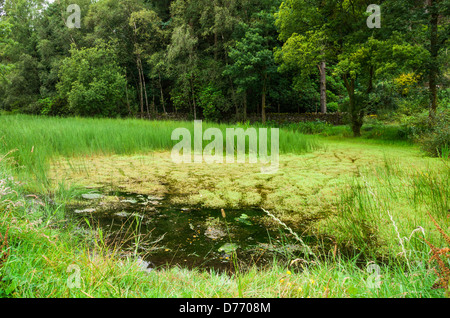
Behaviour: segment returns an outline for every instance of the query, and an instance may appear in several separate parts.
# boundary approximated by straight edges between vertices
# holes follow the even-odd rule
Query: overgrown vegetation
[[[448,297],[450,272],[449,205],[450,103],[448,51],[450,0],[380,0],[382,28],[370,28],[369,0],[119,0],[78,0],[80,29],[68,27],[70,0],[0,0],[0,297]],[[138,246],[147,240],[139,232],[139,218],[133,220],[124,237],[114,237],[90,219],[76,224],[65,207],[93,188],[124,191],[147,196],[168,196],[171,204],[221,210],[227,231],[226,209],[261,208],[264,227],[278,227],[283,240],[276,252],[284,257],[263,268],[251,264],[242,268],[236,248],[230,252],[233,274],[174,266],[147,270]],[[218,128],[226,137],[226,129],[280,128],[280,168],[275,174],[262,174],[258,164],[174,164],[169,152],[178,141],[171,138],[176,128],[187,128],[193,139],[195,126],[191,119],[203,119],[203,129]],[[278,123],[270,114],[303,114],[305,119],[322,118],[315,121]],[[131,240],[133,249],[124,249],[123,240]],[[330,112],[336,112],[336,120],[325,121]],[[288,248],[293,242],[301,247],[294,252]],[[180,121],[167,120],[177,116],[188,120]],[[271,142],[269,129],[268,148],[270,154]]]

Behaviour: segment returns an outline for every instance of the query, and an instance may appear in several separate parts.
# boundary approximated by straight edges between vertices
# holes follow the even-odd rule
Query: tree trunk
[[[217,61],[218,59],[218,35],[216,29],[214,32],[214,60]]]
[[[140,76],[141,86],[141,117],[143,117],[143,111],[144,113],[143,106],[143,102],[145,96],[145,102],[147,114],[148,117],[150,117],[148,99],[147,94],[146,85],[143,68],[141,58],[139,53],[137,53],[137,65]]]
[[[350,111],[351,121],[351,126],[354,137],[360,137],[361,135],[361,130],[363,123],[363,111],[359,109],[355,99],[354,92],[349,96]]]
[[[158,72],[159,80],[160,91],[161,97],[161,102],[164,114],[167,114],[165,106],[165,103],[163,90],[161,76],[160,72]]]
[[[128,88],[128,82],[127,71],[125,76],[127,80],[126,83],[125,87],[126,97],[127,107],[129,117],[131,114],[131,110],[129,101]]]
[[[145,78],[144,77],[142,66],[142,64],[141,63],[142,81],[143,79],[144,92],[146,107],[147,113],[147,117],[150,118],[149,106],[147,94]]]
[[[353,130],[354,137],[361,137],[361,128],[363,124],[364,113],[362,109],[360,109],[355,98],[355,80],[353,79],[348,80],[347,75],[344,75],[343,78],[344,82],[344,86],[345,86],[348,93],[349,99],[349,110],[348,112],[350,116],[351,126],[352,132]]]
[[[327,106],[326,87],[326,63],[327,62],[323,61],[319,64],[320,78],[320,109],[322,114],[326,114],[327,112]]]
[[[247,119],[247,91],[246,89],[244,93],[243,110],[243,116],[245,122]]]
[[[134,42],[136,58],[136,64],[138,71],[139,76],[140,96],[141,116],[142,119],[144,116],[144,96],[143,92],[145,83],[144,81],[144,77],[140,55],[137,45],[136,38],[137,32],[137,28],[135,22],[134,25]],[[147,104],[147,112],[148,110],[148,102]]]
[[[139,76],[139,81],[140,99],[140,115],[142,119],[144,116],[144,107],[143,90],[142,77],[140,68],[139,67],[138,60],[137,63],[137,68]]]
[[[236,119],[237,120],[241,119],[240,118],[239,109],[239,104],[236,98],[236,94],[234,88],[233,81],[230,75],[229,78],[230,86],[231,88],[232,100],[235,105]]]
[[[196,104],[194,88],[193,80],[192,75],[190,81],[191,86],[192,98],[193,104],[193,108],[194,120],[198,119],[197,118],[196,113]]]
[[[438,60],[437,62],[439,48],[438,41],[438,27],[439,11],[437,7],[438,0],[429,0],[430,16],[430,55],[429,80],[430,109],[429,114],[430,118],[434,118],[437,110],[438,99],[437,98],[437,87],[438,65]]]
[[[267,73],[265,73],[264,76],[263,85],[262,96],[261,111],[261,115],[262,123],[265,124],[266,122],[266,99],[267,81]]]
[[[152,112],[154,117],[156,113],[156,109],[155,96],[156,95],[152,94]]]

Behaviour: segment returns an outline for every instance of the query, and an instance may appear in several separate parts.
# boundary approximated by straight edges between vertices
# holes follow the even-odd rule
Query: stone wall
[[[268,121],[274,122],[278,124],[290,123],[307,122],[313,122],[318,120],[334,125],[344,125],[344,113],[335,112],[337,113],[328,113],[326,114],[318,113],[268,113],[266,116]],[[156,114],[152,119],[162,120],[187,121],[191,120],[189,114],[177,113],[170,113],[166,114]],[[261,121],[261,117],[255,114],[251,114],[247,116],[247,120],[252,123]],[[234,118],[230,118],[228,119],[224,118],[224,122],[228,122],[231,123],[235,122]]]
[[[334,125],[344,125],[344,114],[337,112],[335,113],[329,113],[325,114],[319,113],[270,113],[266,114],[267,121],[272,121],[278,124],[288,123],[309,122],[313,122],[318,120]],[[247,118],[251,122],[261,121],[260,116],[251,115]]]

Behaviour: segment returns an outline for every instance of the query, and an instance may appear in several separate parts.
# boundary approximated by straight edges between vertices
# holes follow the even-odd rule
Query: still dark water
[[[131,253],[138,252],[148,269],[166,266],[178,266],[192,268],[234,271],[236,261],[240,268],[253,265],[264,266],[272,264],[275,258],[279,261],[291,259],[301,254],[301,246],[297,242],[281,229],[273,226],[269,229],[264,222],[265,213],[260,209],[225,209],[226,217],[222,216],[221,209],[195,208],[169,205],[169,199],[116,192],[107,194],[119,197],[120,203],[102,208],[101,200],[89,199],[82,206],[73,206],[69,208],[70,215],[79,221],[81,227],[88,228],[87,219],[91,227],[98,227],[103,231],[106,244],[119,246],[122,251]]]

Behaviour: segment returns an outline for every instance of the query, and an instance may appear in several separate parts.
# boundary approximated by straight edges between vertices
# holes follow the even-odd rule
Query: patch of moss
[[[259,164],[176,164],[172,162],[170,152],[153,152],[147,155],[131,156],[95,156],[57,160],[53,163],[51,171],[55,187],[62,179],[67,183],[120,188],[124,192],[162,196],[169,193],[173,204],[193,205],[211,208],[232,208],[260,206],[270,210],[278,215],[284,220],[292,220],[298,222],[314,219],[318,220],[336,212],[337,203],[340,199],[339,194],[344,188],[350,178],[359,177],[360,171],[366,167],[381,167],[387,158],[407,158],[410,165],[423,165],[421,155],[415,148],[395,147],[388,148],[384,145],[360,144],[353,142],[344,142],[334,141],[328,143],[323,149],[302,155],[284,154],[280,156],[280,168],[275,174],[261,174]]]

